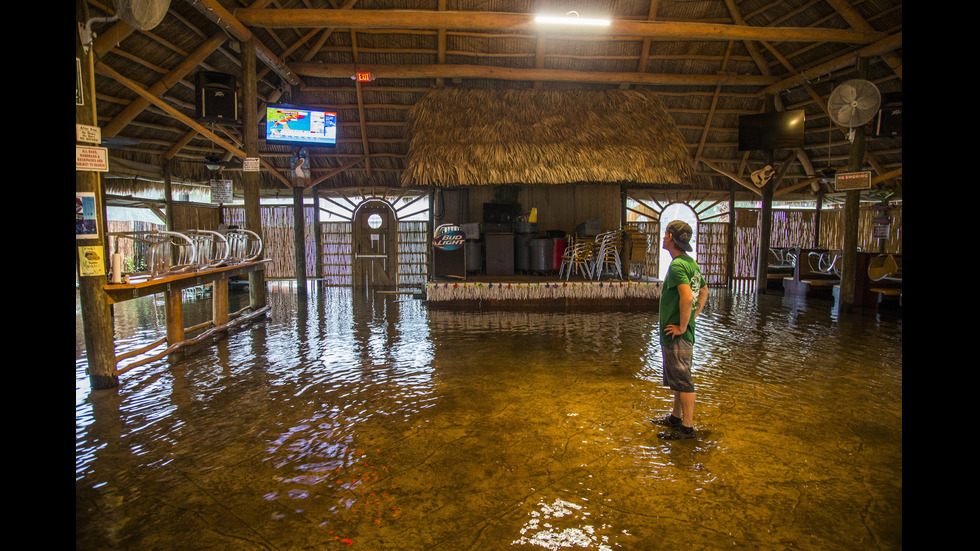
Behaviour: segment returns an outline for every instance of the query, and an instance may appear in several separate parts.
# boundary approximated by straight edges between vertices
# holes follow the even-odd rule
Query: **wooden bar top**
[[[264,269],[264,264],[271,261],[270,258],[256,261],[214,268],[170,274],[160,277],[142,280],[130,283],[114,284],[105,284],[104,290],[109,299],[110,304],[145,296],[207,284],[218,280],[227,279]]]

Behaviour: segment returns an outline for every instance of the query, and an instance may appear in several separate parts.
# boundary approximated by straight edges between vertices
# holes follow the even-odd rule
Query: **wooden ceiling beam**
[[[233,144],[229,143],[189,117],[185,115],[145,89],[144,87],[122,75],[102,62],[96,62],[95,67],[95,73],[112,79],[126,87],[147,101],[166,112],[170,116],[188,126],[227,151],[243,159],[247,157],[246,153]],[[288,187],[292,184],[275,168],[263,159],[260,159],[261,164]]]
[[[227,35],[218,32],[203,44],[191,55],[185,58],[167,75],[149,88],[147,92],[156,97],[162,97],[165,92],[191,72],[197,69],[198,65],[227,40]],[[131,122],[145,109],[152,103],[144,97],[138,97],[111,121],[103,127],[102,132],[103,137],[114,137]]]
[[[466,11],[313,9],[268,9],[240,8],[230,13],[243,25],[268,28],[305,28],[328,27],[355,28],[475,30],[515,31],[537,33],[542,29],[534,20],[534,14]],[[760,27],[691,22],[613,20],[609,26],[598,32],[563,28],[560,32],[587,35],[603,34],[648,37],[667,40],[752,40],[870,44],[884,37],[884,33],[869,31],[844,29],[781,27]]]
[[[557,81],[619,84],[670,85],[724,85],[769,86],[778,80],[773,77],[731,74],[660,74],[625,72],[600,72],[548,69],[528,69],[456,64],[446,65],[431,64],[415,65],[375,65],[296,63],[292,67],[298,75],[323,78],[349,78],[357,72],[368,71],[378,78],[399,78],[404,79],[427,78],[468,78],[537,81]]]

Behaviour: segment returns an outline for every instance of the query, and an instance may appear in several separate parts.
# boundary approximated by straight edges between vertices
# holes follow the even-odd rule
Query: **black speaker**
[[[237,81],[235,76],[228,74],[202,71],[197,73],[195,81],[196,97],[196,119],[201,122],[229,123],[238,121],[237,110]]]
[[[876,130],[876,137],[902,137],[902,97],[900,93],[890,93],[888,94],[882,94],[882,105],[878,115]]]

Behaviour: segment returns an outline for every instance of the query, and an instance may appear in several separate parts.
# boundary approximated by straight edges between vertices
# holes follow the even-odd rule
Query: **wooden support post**
[[[256,53],[254,41],[241,42],[242,88],[244,151],[248,157],[259,158],[258,130],[259,122],[257,114],[258,105],[257,96]],[[244,191],[245,229],[253,232],[261,237],[263,235],[261,221],[259,192],[260,182],[260,172],[242,172]],[[249,282],[250,306],[256,310],[264,307],[267,303],[264,270],[256,270],[248,274]]]
[[[757,263],[757,272],[756,285],[757,293],[764,294],[767,292],[768,282],[768,257],[771,244],[772,214],[772,206],[774,181],[769,181],[762,189],[759,249]],[[766,152],[767,158],[766,162],[771,166],[774,153],[770,150]]]
[[[859,223],[860,190],[848,190],[845,195],[842,261],[839,295],[839,312],[848,312],[856,302],[857,258],[857,250]],[[864,126],[853,128],[854,136],[849,153],[848,172],[856,172],[860,170],[863,164],[866,150]],[[867,62],[864,58],[858,58],[856,66],[859,78],[865,78]]]
[[[168,286],[164,294],[165,300],[165,315],[167,342],[169,346],[182,342],[184,338],[182,291],[181,289]],[[176,362],[183,358],[183,351],[176,351],[168,357],[171,362]]]
[[[312,194],[313,198],[314,226],[314,253],[315,251],[314,273],[317,280],[322,282],[324,277],[323,266],[323,254],[322,239],[323,239],[321,227],[319,201],[319,193],[321,184],[318,184],[313,187]]]
[[[298,296],[306,296],[307,279],[305,259],[305,221],[303,199],[303,194],[304,188],[298,185],[293,187],[293,194],[294,202],[293,206],[294,220],[294,243],[295,265]]]
[[[229,280],[225,278],[221,278],[212,283],[212,319],[214,326],[219,327],[227,324],[229,320]]]
[[[818,191],[817,195],[813,241],[811,244],[811,248],[821,248],[820,239],[822,213],[823,193]]]
[[[736,187],[736,182],[730,182],[729,205],[729,219],[725,269],[727,278],[726,283],[727,288],[732,289],[734,281],[734,267],[735,251],[736,229],[736,199],[735,195]]]
[[[107,282],[107,259],[109,255],[101,178],[98,172],[76,170],[76,193],[94,196],[98,221],[98,231],[95,235],[85,239],[76,239],[76,273],[81,310],[90,384],[94,390],[116,388],[119,383],[115,370],[115,357],[112,313],[109,302],[102,289]],[[95,98],[93,52],[84,48],[77,33],[75,33],[79,74],[77,83],[78,101],[76,107],[76,123],[91,126],[97,125]],[[86,2],[76,0],[76,20],[82,24],[89,20]]]

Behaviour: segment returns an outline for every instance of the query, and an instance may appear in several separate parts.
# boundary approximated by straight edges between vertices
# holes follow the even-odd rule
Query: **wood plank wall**
[[[617,229],[621,226],[622,206],[619,192],[610,193],[610,185],[571,184],[567,185],[539,185],[519,186],[515,201],[520,204],[522,211],[529,211],[532,207],[537,209],[538,228],[541,232],[555,230],[572,234],[577,226],[597,216],[601,218],[602,232]],[[497,194],[496,186],[479,186],[469,188],[469,204],[468,219],[459,223],[482,222],[482,204],[496,202]]]

